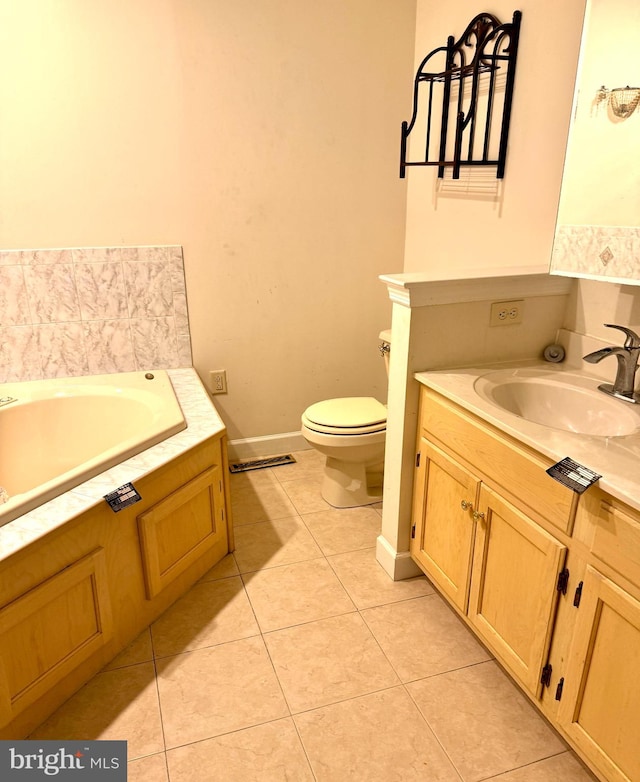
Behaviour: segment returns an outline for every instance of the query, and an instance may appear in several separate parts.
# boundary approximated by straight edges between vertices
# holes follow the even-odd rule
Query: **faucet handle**
[[[625,333],[626,336],[624,344],[624,348],[629,350],[631,349],[640,348],[640,338],[635,332],[628,328],[623,326],[612,324],[603,324],[607,327],[617,329]]]

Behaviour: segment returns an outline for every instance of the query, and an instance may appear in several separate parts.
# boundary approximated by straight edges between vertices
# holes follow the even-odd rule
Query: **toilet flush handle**
[[[385,355],[390,353],[390,344],[386,342],[383,341],[379,346],[379,350],[382,357],[386,356]]]

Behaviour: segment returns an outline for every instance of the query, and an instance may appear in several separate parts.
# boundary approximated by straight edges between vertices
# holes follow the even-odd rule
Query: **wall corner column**
[[[419,398],[418,385],[412,376],[417,369],[412,365],[412,320],[413,316],[409,289],[392,277],[381,277],[387,285],[392,305],[392,337],[389,368],[388,407],[384,476],[384,497],[381,533],[377,539],[376,556],[379,563],[393,580],[401,580],[422,574],[409,555],[415,444]]]

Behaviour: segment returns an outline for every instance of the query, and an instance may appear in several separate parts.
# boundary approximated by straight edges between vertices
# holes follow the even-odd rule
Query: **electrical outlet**
[[[225,368],[220,370],[211,370],[209,374],[210,378],[209,388],[211,395],[227,393],[227,380]]]
[[[490,326],[502,326],[520,324],[523,322],[523,314],[524,300],[512,300],[510,301],[495,302],[491,304],[490,317]]]

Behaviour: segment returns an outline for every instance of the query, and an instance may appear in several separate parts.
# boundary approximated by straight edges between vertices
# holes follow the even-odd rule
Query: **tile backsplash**
[[[628,280],[640,278],[640,228],[636,226],[566,225],[558,225],[555,236],[551,266],[552,270],[568,273],[573,273],[596,277],[601,279]]]
[[[139,247],[79,248],[0,251],[0,382],[6,382],[162,368],[188,367],[192,365],[182,247],[178,246]]]

